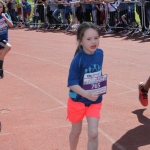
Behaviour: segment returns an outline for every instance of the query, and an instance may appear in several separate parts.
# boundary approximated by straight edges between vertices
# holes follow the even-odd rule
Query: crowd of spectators
[[[143,0],[138,0],[140,1],[135,0],[131,1],[131,0],[92,0],[34,0],[32,3],[27,0],[4,0],[7,4],[8,10],[15,27],[16,26],[22,27],[23,22],[26,26],[28,25],[33,28],[45,27],[47,29],[53,27],[54,29],[58,28],[62,28],[66,30],[77,29],[80,23],[84,22],[82,21],[92,22],[100,27],[102,33],[108,33],[121,32],[126,35],[131,27],[133,32],[140,27],[142,33],[147,34],[149,33],[150,11],[150,2]]]

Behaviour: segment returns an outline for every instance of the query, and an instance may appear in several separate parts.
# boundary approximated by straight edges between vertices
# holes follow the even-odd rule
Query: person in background
[[[11,49],[11,46],[8,42],[8,26],[11,27],[13,26],[13,24],[10,17],[6,12],[7,12],[7,8],[5,3],[1,0],[0,1],[0,32],[1,30],[0,35],[0,78],[1,80],[4,76],[4,68],[3,70],[4,59],[7,54]]]

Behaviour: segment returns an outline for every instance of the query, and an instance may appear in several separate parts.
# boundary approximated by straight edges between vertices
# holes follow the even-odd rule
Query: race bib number
[[[83,85],[83,89],[84,89],[88,91],[94,92],[100,95],[106,94],[107,88],[107,74],[101,75],[101,71],[97,71],[99,72],[89,73],[85,74],[84,76]]]

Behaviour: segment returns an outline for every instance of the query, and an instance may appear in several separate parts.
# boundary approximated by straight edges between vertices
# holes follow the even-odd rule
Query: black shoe
[[[2,79],[4,77],[4,73],[2,68],[0,71],[0,79]]]

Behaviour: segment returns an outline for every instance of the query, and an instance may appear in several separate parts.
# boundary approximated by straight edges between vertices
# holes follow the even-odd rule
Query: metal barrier
[[[150,2],[144,2],[143,9],[143,28],[145,29],[143,33],[143,36],[147,35],[149,33],[150,29],[149,27],[150,23]]]
[[[117,1],[109,3],[104,3],[93,1],[90,3],[86,3],[80,0],[80,2],[74,2],[66,3],[68,2],[63,3],[59,3],[71,9],[71,13],[68,15],[71,15],[71,20],[72,21],[67,24],[62,21],[63,14],[62,13],[60,9],[58,9],[58,3],[55,3],[54,4],[54,0],[49,0],[51,1],[47,4],[35,4],[34,9],[34,15],[31,22],[27,23],[24,17],[26,17],[24,15],[23,8],[21,8],[23,21],[22,22],[24,26],[22,27],[28,27],[38,28],[42,27],[46,29],[53,27],[65,27],[66,32],[67,31],[71,29],[76,30],[77,30],[79,24],[77,22],[79,21],[78,18],[80,14],[77,14],[77,8],[82,9],[82,13],[81,14],[83,18],[81,19],[86,22],[86,18],[84,17],[83,6],[87,4],[89,4],[96,8],[97,16],[94,16],[95,17],[101,17],[99,18],[92,18],[94,13],[88,12],[88,15],[90,15],[90,21],[92,21],[96,24],[103,33],[119,33],[123,34],[129,32],[133,35],[138,31],[144,36],[148,34],[150,30],[149,26],[150,18],[150,2],[137,1],[133,2],[121,2]],[[42,20],[39,23],[38,20]],[[52,7],[55,5],[57,7]],[[104,32],[104,28],[106,32]]]
[[[108,21],[109,19],[107,26],[108,24],[108,26],[112,32],[107,31],[109,32],[107,33],[119,32],[123,30],[125,30],[122,32],[132,30],[132,35],[138,30],[140,29],[140,25],[138,21],[137,20],[137,16],[138,18],[136,10],[137,2],[132,2],[128,3],[122,2],[121,3],[120,2],[118,6],[116,3],[109,3],[108,6],[108,12],[109,16]]]
[[[31,9],[33,10],[29,12],[25,12],[24,9],[25,5],[24,7],[22,3],[21,6],[21,14],[18,14],[17,15],[16,17],[18,21],[17,22],[15,21],[12,22],[17,25],[15,26],[18,27],[22,27],[20,28],[26,27],[37,26],[38,29],[41,25],[44,25],[46,21],[45,22],[46,18],[46,8],[44,4],[42,3],[40,4],[35,4],[33,9]],[[20,18],[19,19],[19,15],[22,17]],[[33,11],[35,10],[35,12],[31,12]],[[32,18],[31,20],[28,18]],[[38,22],[34,22],[34,20],[36,21]],[[41,20],[40,21],[40,22],[37,21]],[[35,18],[37,19],[32,19]],[[16,12],[17,13],[17,9]],[[11,14],[10,15],[11,17]]]

